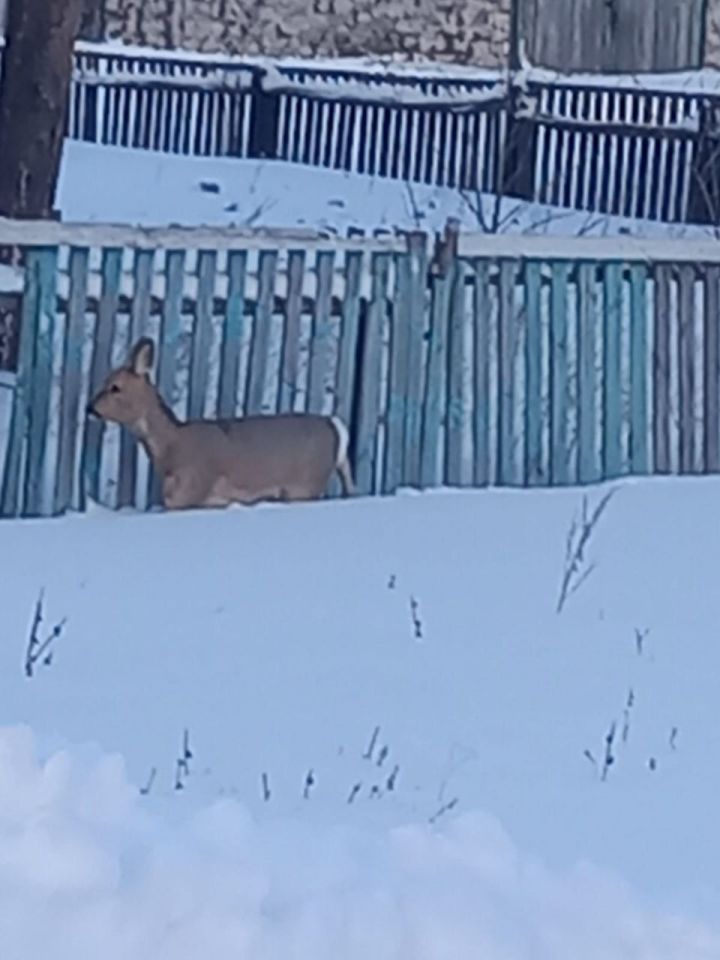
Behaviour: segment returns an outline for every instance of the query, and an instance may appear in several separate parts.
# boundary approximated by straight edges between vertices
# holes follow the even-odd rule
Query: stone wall
[[[406,59],[421,58],[495,67],[506,63],[509,42],[511,0],[105,0],[105,29],[108,36],[129,42],[162,47],[180,47],[194,50],[255,55],[314,57],[398,55]]]
[[[709,66],[720,67],[720,0],[707,0],[706,38],[705,39],[705,63]]]

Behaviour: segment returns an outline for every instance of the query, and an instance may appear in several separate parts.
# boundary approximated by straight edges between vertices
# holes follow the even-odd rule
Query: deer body
[[[321,498],[333,473],[338,471],[345,495],[352,493],[353,483],[348,460],[348,430],[339,418],[310,414],[263,415],[227,420],[180,421],[166,405],[148,378],[154,351],[153,342],[144,338],[133,348],[127,366],[112,372],[89,406],[88,411],[108,421],[121,423],[133,432],[143,444],[161,480],[163,503],[167,509],[226,506],[232,503],[250,504],[265,500],[309,500]]]

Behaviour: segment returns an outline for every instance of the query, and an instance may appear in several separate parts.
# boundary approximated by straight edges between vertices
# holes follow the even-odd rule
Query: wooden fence
[[[584,211],[671,222],[720,223],[720,193],[716,185],[720,154],[716,119],[720,106],[720,93],[704,90],[702,83],[674,89],[666,82],[656,88],[633,77],[556,76],[542,71],[522,71],[509,78],[489,70],[337,67],[281,63],[271,67],[248,61],[121,50],[84,43],[78,47],[68,130],[71,137],[90,142],[190,155],[252,157],[283,160],[560,205]]]
[[[289,410],[335,412],[346,418],[352,432],[352,455],[360,493],[389,493],[402,486],[556,485],[593,482],[630,474],[719,472],[720,466],[719,298],[720,250],[717,243],[461,236],[456,257],[451,243],[435,258],[423,233],[377,239],[328,240],[306,232],[264,234],[223,230],[151,230],[0,221],[0,244],[18,246],[24,254],[21,343],[3,471],[0,510],[3,516],[46,515],[83,507],[86,495],[112,506],[152,504],[152,484],[144,456],[126,433],[85,420],[86,398],[141,333],[159,340],[157,382],[179,416],[195,417]]]

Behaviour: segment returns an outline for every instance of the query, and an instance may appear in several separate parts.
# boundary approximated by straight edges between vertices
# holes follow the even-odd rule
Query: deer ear
[[[135,374],[148,376],[152,368],[155,350],[153,341],[147,337],[143,337],[133,347],[130,354],[128,365]]]

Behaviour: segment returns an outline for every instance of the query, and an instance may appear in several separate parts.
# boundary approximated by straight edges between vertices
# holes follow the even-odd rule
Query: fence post
[[[253,71],[251,86],[251,110],[248,155],[253,158],[277,159],[279,115],[279,97],[275,92],[265,90],[263,86],[264,70],[259,69]]]
[[[510,77],[507,104],[507,123],[501,157],[497,188],[501,195],[515,197],[532,201],[534,197],[534,181],[537,150],[537,122],[522,116],[521,106],[527,107],[523,100],[523,93],[517,84],[514,75]]]

